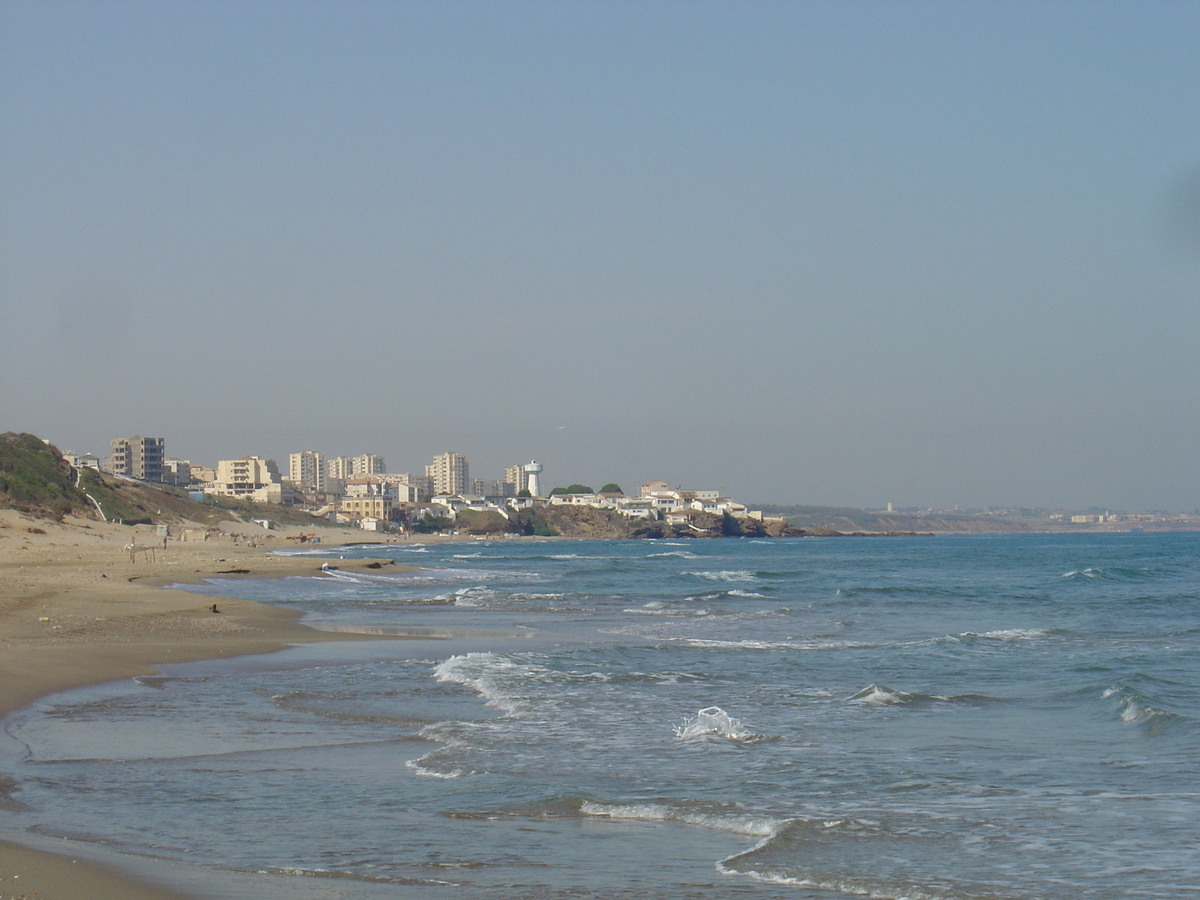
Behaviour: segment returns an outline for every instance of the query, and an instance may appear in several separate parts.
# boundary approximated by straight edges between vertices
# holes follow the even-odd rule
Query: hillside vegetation
[[[30,434],[8,432],[0,435],[0,506],[17,509],[40,517],[59,519],[71,512],[91,506],[86,497],[72,482],[70,466],[55,447]]]
[[[10,433],[0,435],[0,508],[14,508],[38,517],[60,519],[69,514],[93,518],[99,517],[128,524],[173,524],[187,521],[210,526],[222,522],[265,518],[279,524],[317,527],[330,524],[325,520],[282,506],[223,498],[217,503],[192,501],[185,489],[128,480],[86,469],[80,470],[78,487],[73,480],[72,469],[57,448],[33,435]]]

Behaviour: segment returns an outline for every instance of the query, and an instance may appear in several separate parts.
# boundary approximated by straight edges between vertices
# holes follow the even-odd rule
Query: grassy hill
[[[265,518],[279,524],[315,527],[330,524],[325,520],[282,506],[222,498],[216,502],[192,500],[183,488],[139,482],[102,474],[92,469],[80,469],[78,487],[74,482],[72,469],[57,448],[33,435],[10,433],[0,435],[0,508],[15,508],[38,517],[59,519],[68,514],[97,518],[102,511],[105,520],[132,524],[168,524],[186,521],[209,525],[230,521]]]
[[[59,518],[67,514],[91,506],[85,495],[73,484],[70,466],[55,447],[30,434],[8,432],[0,435],[0,506],[14,508],[40,517]]]

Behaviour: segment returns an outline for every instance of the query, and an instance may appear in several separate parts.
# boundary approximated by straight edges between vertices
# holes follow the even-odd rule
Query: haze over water
[[[49,697],[10,722],[5,765],[21,782],[22,825],[207,868],[217,897],[233,883],[239,896],[723,898],[733,896],[822,900],[864,895],[899,900],[1076,900],[1080,898],[1179,898],[1200,883],[1195,823],[1200,820],[1200,539],[1194,533],[688,542],[472,542],[363,548],[429,567],[413,573],[216,582],[211,591],[295,606],[324,627],[365,630],[416,629],[448,639],[308,646],[265,657],[170,667],[161,675]]]

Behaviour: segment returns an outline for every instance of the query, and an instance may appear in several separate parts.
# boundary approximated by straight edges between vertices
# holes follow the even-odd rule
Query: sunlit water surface
[[[458,638],[307,645],[265,657],[170,667],[159,675],[56,695],[8,719],[4,763],[29,811],[6,817],[24,829],[109,844],[128,852],[242,873],[329,897],[886,898],[921,900],[1197,897],[1200,867],[1200,536],[1139,534],[679,542],[509,542],[402,545],[337,552],[391,557],[420,571],[217,583],[201,590],[292,606],[324,628],[421,628]]]

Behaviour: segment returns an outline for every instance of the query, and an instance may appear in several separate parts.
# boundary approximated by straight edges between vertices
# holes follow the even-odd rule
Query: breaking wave
[[[909,693],[884,685],[872,683],[848,698],[847,702],[876,706],[916,705],[930,703],[960,703],[978,705],[1000,702],[996,698],[981,694],[966,694],[947,696],[918,692]]]
[[[768,836],[778,828],[780,822],[769,817],[730,814],[708,810],[691,810],[677,805],[664,803],[607,803],[585,800],[580,803],[580,811],[583,815],[601,818],[646,821],[675,822],[753,837]]]
[[[697,577],[710,581],[747,583],[760,581],[753,572],[742,570],[735,571],[687,571],[680,574]]]
[[[1166,704],[1143,691],[1122,682],[1118,682],[1102,690],[1101,699],[1109,701],[1122,722],[1141,727],[1151,734],[1157,734],[1173,726],[1188,721],[1186,717],[1165,709]]]
[[[515,679],[544,677],[550,671],[543,667],[519,663],[494,653],[486,652],[472,652],[464,655],[452,656],[434,668],[434,676],[436,681],[461,684],[474,690],[483,697],[486,704],[501,710],[507,715],[519,715],[527,709],[528,703],[516,695],[509,685]]]
[[[1105,581],[1120,581],[1124,582],[1144,580],[1156,577],[1154,572],[1144,567],[1128,566],[1112,566],[1108,567],[1093,566],[1075,570],[1067,571],[1062,575],[1062,579],[1083,582],[1094,580]]]
[[[719,707],[714,706],[703,709],[693,716],[686,718],[672,728],[677,739],[686,741],[698,739],[725,739],[739,743],[755,743],[763,741],[766,737],[748,730],[743,725],[740,720],[732,717]]]

